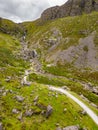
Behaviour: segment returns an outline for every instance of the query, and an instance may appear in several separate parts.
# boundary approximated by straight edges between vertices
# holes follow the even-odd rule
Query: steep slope
[[[17,37],[22,36],[23,32],[23,28],[20,27],[19,24],[17,24],[11,21],[6,19],[0,18],[0,32],[1,32],[12,35],[16,35],[19,36]]]
[[[30,47],[30,49],[36,49],[41,57],[41,59],[45,60],[46,62],[51,63],[55,65],[59,62],[59,63],[64,64],[69,63],[74,66],[78,68],[89,69],[98,70],[98,45],[97,47],[98,41],[98,36],[97,38],[98,32],[98,19],[97,21],[98,14],[97,12],[93,12],[92,14],[85,15],[73,17],[62,18],[54,21],[48,22],[43,25],[41,25],[39,21],[37,21],[29,23],[24,23],[25,28],[26,26],[27,32],[27,38],[28,44]]]

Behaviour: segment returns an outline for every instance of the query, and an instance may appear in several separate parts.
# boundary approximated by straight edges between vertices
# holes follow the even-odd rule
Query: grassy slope
[[[59,50],[65,50],[71,46],[73,45],[77,45],[78,43],[79,38],[81,38],[85,37],[91,33],[91,32],[96,31],[95,44],[98,45],[98,12],[94,12],[90,14],[85,14],[81,16],[71,17],[63,18],[54,20],[50,22],[50,21],[47,22],[42,24],[39,20],[33,22],[29,22],[23,23],[23,25],[27,30],[27,38],[28,44],[31,49],[35,47],[38,52],[38,53],[41,57],[41,61],[43,61],[44,62],[46,58],[52,55],[56,55],[54,54]],[[84,80],[98,84],[98,72],[94,72],[89,73],[89,69],[88,67],[86,73],[82,73],[76,68],[75,68],[71,65],[70,64],[60,65],[60,63],[56,66],[58,67],[54,67],[46,68],[46,71],[57,75],[68,76],[70,75],[76,78],[78,77],[80,80]],[[61,33],[62,35],[62,39],[71,38],[68,42],[61,40],[59,45],[53,50],[49,52],[49,50],[48,52],[49,46],[46,45],[46,43],[45,38],[46,40],[53,36],[53,32],[52,29],[54,28],[58,29]],[[79,33],[82,31],[87,31],[87,34],[83,34]],[[83,48],[86,49],[87,51],[87,48]]]
[[[0,33],[0,80],[1,78],[0,84],[0,88],[4,86],[5,90],[10,90],[10,89],[14,91],[14,94],[8,92],[6,96],[1,96],[0,94],[0,119],[7,130],[14,130],[12,129],[19,130],[54,130],[56,127],[55,123],[59,123],[59,124],[64,127],[68,125],[74,125],[78,124],[82,127],[85,127],[89,129],[87,130],[97,130],[97,127],[98,128],[88,116],[82,116],[78,113],[81,109],[78,105],[64,95],[58,95],[58,99],[54,96],[48,96],[49,91],[47,90],[45,85],[41,85],[37,83],[33,83],[30,87],[21,87],[20,83],[20,79],[25,69],[28,65],[28,64],[18,57],[18,60],[16,56],[19,51],[20,47],[19,41],[14,37],[6,34]],[[69,35],[69,31],[65,33],[64,27],[60,26],[60,22],[62,26],[62,23],[66,21],[66,24],[63,25],[67,27],[69,25],[66,25],[69,20],[70,19],[73,23],[73,20],[79,19],[81,17],[76,17],[74,18],[69,18],[59,19],[50,23],[45,23],[47,24],[43,25],[36,26],[36,22],[34,23],[25,24],[23,25],[27,27],[28,32],[27,39],[32,44],[32,40],[37,41],[36,39],[40,38],[40,40],[42,40],[41,38],[43,38],[41,34],[43,34],[49,29],[55,26],[61,28],[64,37],[69,36]],[[23,117],[23,121],[21,122],[17,120],[17,115],[12,114],[12,109],[15,108],[19,109],[23,114],[25,111],[24,104],[25,103],[28,109],[32,108],[36,110],[40,110],[33,105],[33,100],[37,94],[38,96],[39,94],[39,102],[44,104],[46,106],[49,104],[53,106],[54,111],[52,115],[49,119],[47,119],[41,115],[35,115],[29,118],[25,117]],[[14,100],[15,95],[21,95],[25,97],[25,99],[24,103],[18,103],[15,99]],[[11,76],[12,78],[10,82],[8,83],[4,81],[7,76]],[[70,35],[75,36],[77,35],[78,31],[78,30],[74,31],[76,32],[71,34]],[[59,84],[60,87],[61,82],[57,81],[56,81],[54,85]],[[64,108],[67,108],[67,112],[63,113]],[[40,83],[44,83],[43,77],[41,77],[42,82]],[[93,16],[96,16],[96,13],[94,13]],[[32,95],[32,91],[33,89],[34,93]],[[51,84],[52,84],[50,80],[49,82]],[[85,16],[83,16],[83,20]],[[53,94],[51,91],[51,95]],[[32,37],[35,36],[37,37]],[[36,81],[36,76],[35,79]]]

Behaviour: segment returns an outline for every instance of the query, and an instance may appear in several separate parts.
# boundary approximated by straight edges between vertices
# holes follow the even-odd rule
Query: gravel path
[[[62,89],[63,88],[58,88],[50,86],[49,87],[50,91],[51,90],[60,92],[66,95],[73,100],[79,105],[82,107],[80,108],[83,108],[92,119],[98,126],[98,116],[87,106],[81,101],[71,94],[66,90]]]

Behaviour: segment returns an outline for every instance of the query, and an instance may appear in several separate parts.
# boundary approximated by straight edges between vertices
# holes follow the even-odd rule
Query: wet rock
[[[46,118],[47,118],[51,115],[53,111],[53,107],[50,105],[47,106],[46,114]]]
[[[3,125],[0,121],[0,130],[3,130]]]
[[[78,125],[76,126],[68,126],[62,129],[63,130],[79,130],[79,126]]]
[[[16,109],[13,109],[12,112],[14,114],[18,114],[20,112]]]
[[[18,102],[23,102],[24,101],[24,97],[16,95],[18,96],[15,97]]]

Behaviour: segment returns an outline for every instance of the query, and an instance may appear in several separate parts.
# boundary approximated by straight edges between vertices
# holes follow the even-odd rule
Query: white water
[[[83,108],[92,119],[98,126],[98,116],[87,106],[81,101],[75,97],[66,90],[63,89],[50,86],[49,89],[52,90],[60,92],[66,95],[73,100],[79,105],[82,107],[80,108]]]

